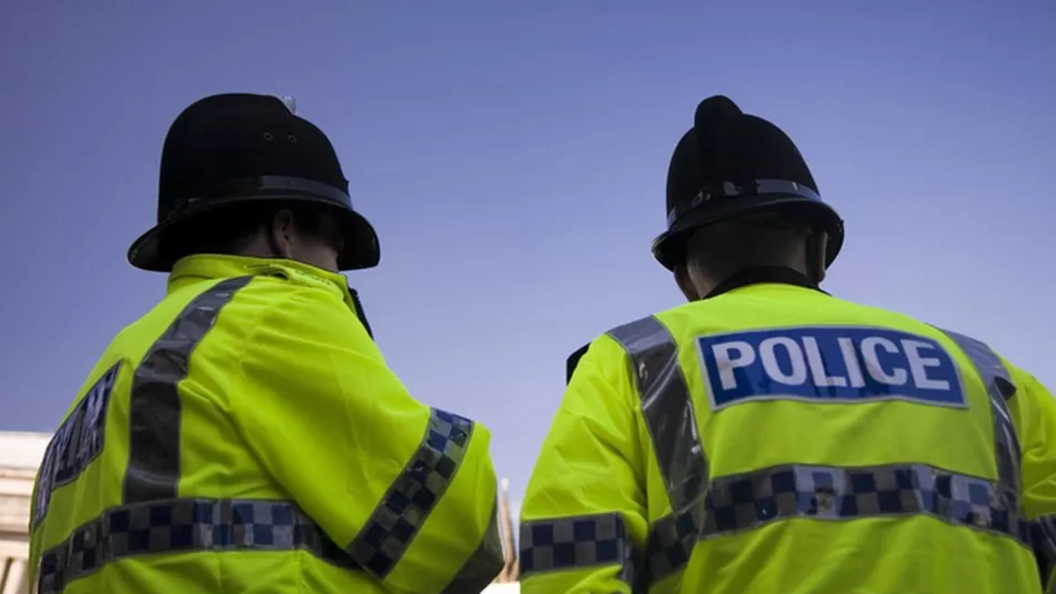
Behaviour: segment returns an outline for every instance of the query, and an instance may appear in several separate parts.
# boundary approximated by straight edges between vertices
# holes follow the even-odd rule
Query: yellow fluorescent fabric
[[[620,512],[634,547],[644,549],[648,527],[648,503],[645,495],[649,439],[647,434],[641,435],[642,428],[637,415],[637,396],[623,360],[621,348],[607,336],[593,343],[579,364],[545,441],[529,485],[520,516],[522,540],[534,521],[565,517],[578,517],[607,512]],[[613,563],[575,571],[522,575],[521,592],[586,594],[597,592],[631,593],[630,585],[618,578],[622,569]]]
[[[338,543],[350,543],[364,527],[382,499],[418,450],[430,423],[431,411],[409,396],[401,383],[387,368],[379,352],[355,317],[327,315],[342,304],[336,295],[329,304],[310,288],[295,292],[269,310],[249,340],[231,393],[255,396],[233,401],[233,419],[263,466]],[[489,432],[477,423],[455,480],[444,494],[450,503],[437,505],[399,564],[385,579],[385,585],[398,592],[440,592],[480,543],[494,510],[496,483],[488,452]]]
[[[944,493],[963,500],[980,485],[998,483],[995,422],[989,393],[969,354],[941,330],[900,315],[843,301],[812,290],[788,285],[758,284],[659,313],[653,321],[675,344],[670,367],[662,367],[655,343],[645,366],[633,363],[625,345],[607,334],[594,341],[574,373],[533,472],[522,510],[522,591],[528,594],[559,592],[743,593],[885,593],[1034,594],[1042,591],[1037,562],[1029,544],[997,529],[1001,522],[985,505],[936,513],[896,513],[898,507],[926,506]],[[901,333],[911,344],[932,344],[948,358],[961,402],[944,405],[908,398],[831,402],[776,395],[719,405],[705,372],[697,339],[756,330],[783,332],[815,327],[847,328],[864,335],[885,330]],[[1006,363],[1017,391],[1007,402],[1022,448],[1020,463],[1026,523],[1056,513],[1056,451],[1051,437],[1056,429],[1056,402],[1033,378]],[[674,517],[671,500],[685,493],[667,485],[665,471],[686,478],[681,487],[692,484],[692,455],[695,451],[705,475],[704,486],[685,508],[711,510],[677,533],[664,531]],[[638,385],[684,386],[692,411],[676,418],[664,402],[675,392],[656,393],[645,404]],[[835,492],[819,482],[806,500],[781,500],[779,480],[794,481],[796,487],[829,476],[841,477]],[[611,529],[601,530],[606,513],[618,515],[634,555],[617,554]],[[893,359],[880,357],[880,369],[862,369],[863,374],[890,373]],[[656,452],[683,452],[685,459],[659,460]],[[666,410],[664,433],[655,435],[657,413]],[[817,515],[774,512],[808,507]],[[928,378],[907,375],[907,380],[927,385]],[[673,440],[690,446],[666,448]],[[705,505],[705,487],[714,499]]]
[[[1020,431],[1023,453],[1023,481],[1025,493],[1024,501],[1028,517],[1035,522],[1036,548],[1043,574],[1042,579],[1047,594],[1056,593],[1056,527],[1052,524],[1056,514],[1056,399],[1050,391],[1027,372],[1015,368],[1016,397],[1011,400],[1011,409]]]
[[[196,256],[180,261],[171,275],[167,299],[116,337],[80,392],[50,448],[35,486],[31,546],[33,576],[47,592],[349,592],[442,593],[453,583],[463,592],[479,592],[503,566],[495,521],[495,477],[488,451],[490,436],[485,426],[415,401],[391,371],[356,316],[344,277],[293,262],[220,256]]]

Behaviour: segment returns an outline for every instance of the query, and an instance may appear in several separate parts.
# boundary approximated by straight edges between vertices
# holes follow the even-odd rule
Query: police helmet
[[[707,225],[741,215],[766,209],[778,211],[782,216],[801,220],[828,234],[826,267],[831,265],[842,247],[844,236],[843,222],[832,207],[822,202],[815,182],[802,156],[790,138],[776,126],[761,118],[743,113],[732,100],[724,96],[713,96],[701,102],[696,110],[694,126],[680,140],[671,159],[667,182],[668,230],[653,241],[652,250],[656,259],[669,270],[684,261],[687,237],[694,231],[705,232]]]
[[[157,217],[157,224],[134,242],[127,253],[131,266],[144,270],[169,272],[174,264],[163,244],[178,231],[193,230],[195,222],[225,209],[266,201],[317,205],[331,214],[342,233],[345,247],[338,259],[339,270],[369,269],[380,262],[380,248],[376,232],[366,218],[353,210],[345,178],[335,151],[327,136],[312,123],[295,115],[292,100],[266,95],[244,94],[222,94],[205,97],[187,107],[173,122],[165,139],[161,159]]]

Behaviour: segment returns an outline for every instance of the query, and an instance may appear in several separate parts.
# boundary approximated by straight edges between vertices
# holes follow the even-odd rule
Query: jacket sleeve
[[[380,580],[389,591],[403,593],[480,592],[504,566],[496,512],[496,479],[489,453],[490,432],[477,422],[423,404],[412,397],[384,361],[373,341],[351,310],[335,296],[316,287],[299,290],[272,307],[249,336],[231,399],[232,414],[249,446],[283,489],[360,568]]]
[[[1013,379],[1016,386],[1015,396],[1011,400],[1011,411],[1015,415],[1021,438],[1024,505],[1030,523],[1032,540],[1045,592],[1056,592],[1056,401],[1050,391],[1032,376],[1027,373],[1009,366],[1013,371]]]
[[[647,522],[643,451],[638,439],[637,396],[631,382],[627,359],[621,347],[606,335],[594,341],[576,367],[542,448],[522,503],[520,535],[521,589],[522,594],[601,594],[638,592],[633,585],[643,576],[640,553],[646,540]]]

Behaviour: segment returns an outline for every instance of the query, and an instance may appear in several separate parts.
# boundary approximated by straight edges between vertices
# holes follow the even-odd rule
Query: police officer
[[[386,592],[403,593],[480,592],[502,568],[503,561],[496,520],[496,481],[489,455],[489,431],[478,423],[416,401],[387,366],[372,338],[356,298],[339,271],[371,268],[379,263],[378,239],[370,223],[351,207],[346,181],[332,145],[323,132],[276,97],[232,93],[204,98],[183,110],[170,129],[162,152],[158,224],[131,245],[128,261],[139,269],[169,273],[167,295],[154,309],[117,335],[88,377],[46,451],[33,494],[31,559],[39,594],[112,593]]]
[[[718,95],[699,104],[694,126],[677,144],[669,170],[667,192],[669,230],[653,242],[654,255],[673,275],[690,303],[618,327],[595,339],[575,368],[530,481],[520,519],[522,593],[635,593],[788,594],[898,593],[1021,594],[1052,592],[1056,503],[1056,402],[1041,384],[976,340],[895,313],[851,303],[826,294],[818,287],[845,238],[841,219],[819,197],[816,183],[792,140],[770,122],[741,112],[730,99]]]

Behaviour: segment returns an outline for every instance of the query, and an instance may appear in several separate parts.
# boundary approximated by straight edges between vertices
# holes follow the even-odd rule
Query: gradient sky
[[[493,429],[495,465],[521,493],[563,388],[565,356],[608,328],[681,302],[668,274],[650,258],[649,241],[664,228],[664,187],[668,159],[700,99],[720,92],[785,129],[804,152],[825,197],[847,220],[848,242],[825,287],[841,297],[904,312],[981,338],[1055,388],[1056,238],[1050,231],[1056,210],[1056,2],[1040,1],[730,2],[361,2],[8,0],[0,3],[0,248],[5,266],[0,317],[0,430],[52,430],[111,337],[161,299],[166,277],[130,269],[125,249],[154,220],[159,153],[165,131],[182,107],[207,94],[237,91],[294,95],[300,113],[327,131],[340,153],[356,206],[370,218],[382,236],[382,267],[353,275],[389,364],[420,400],[474,417]]]

